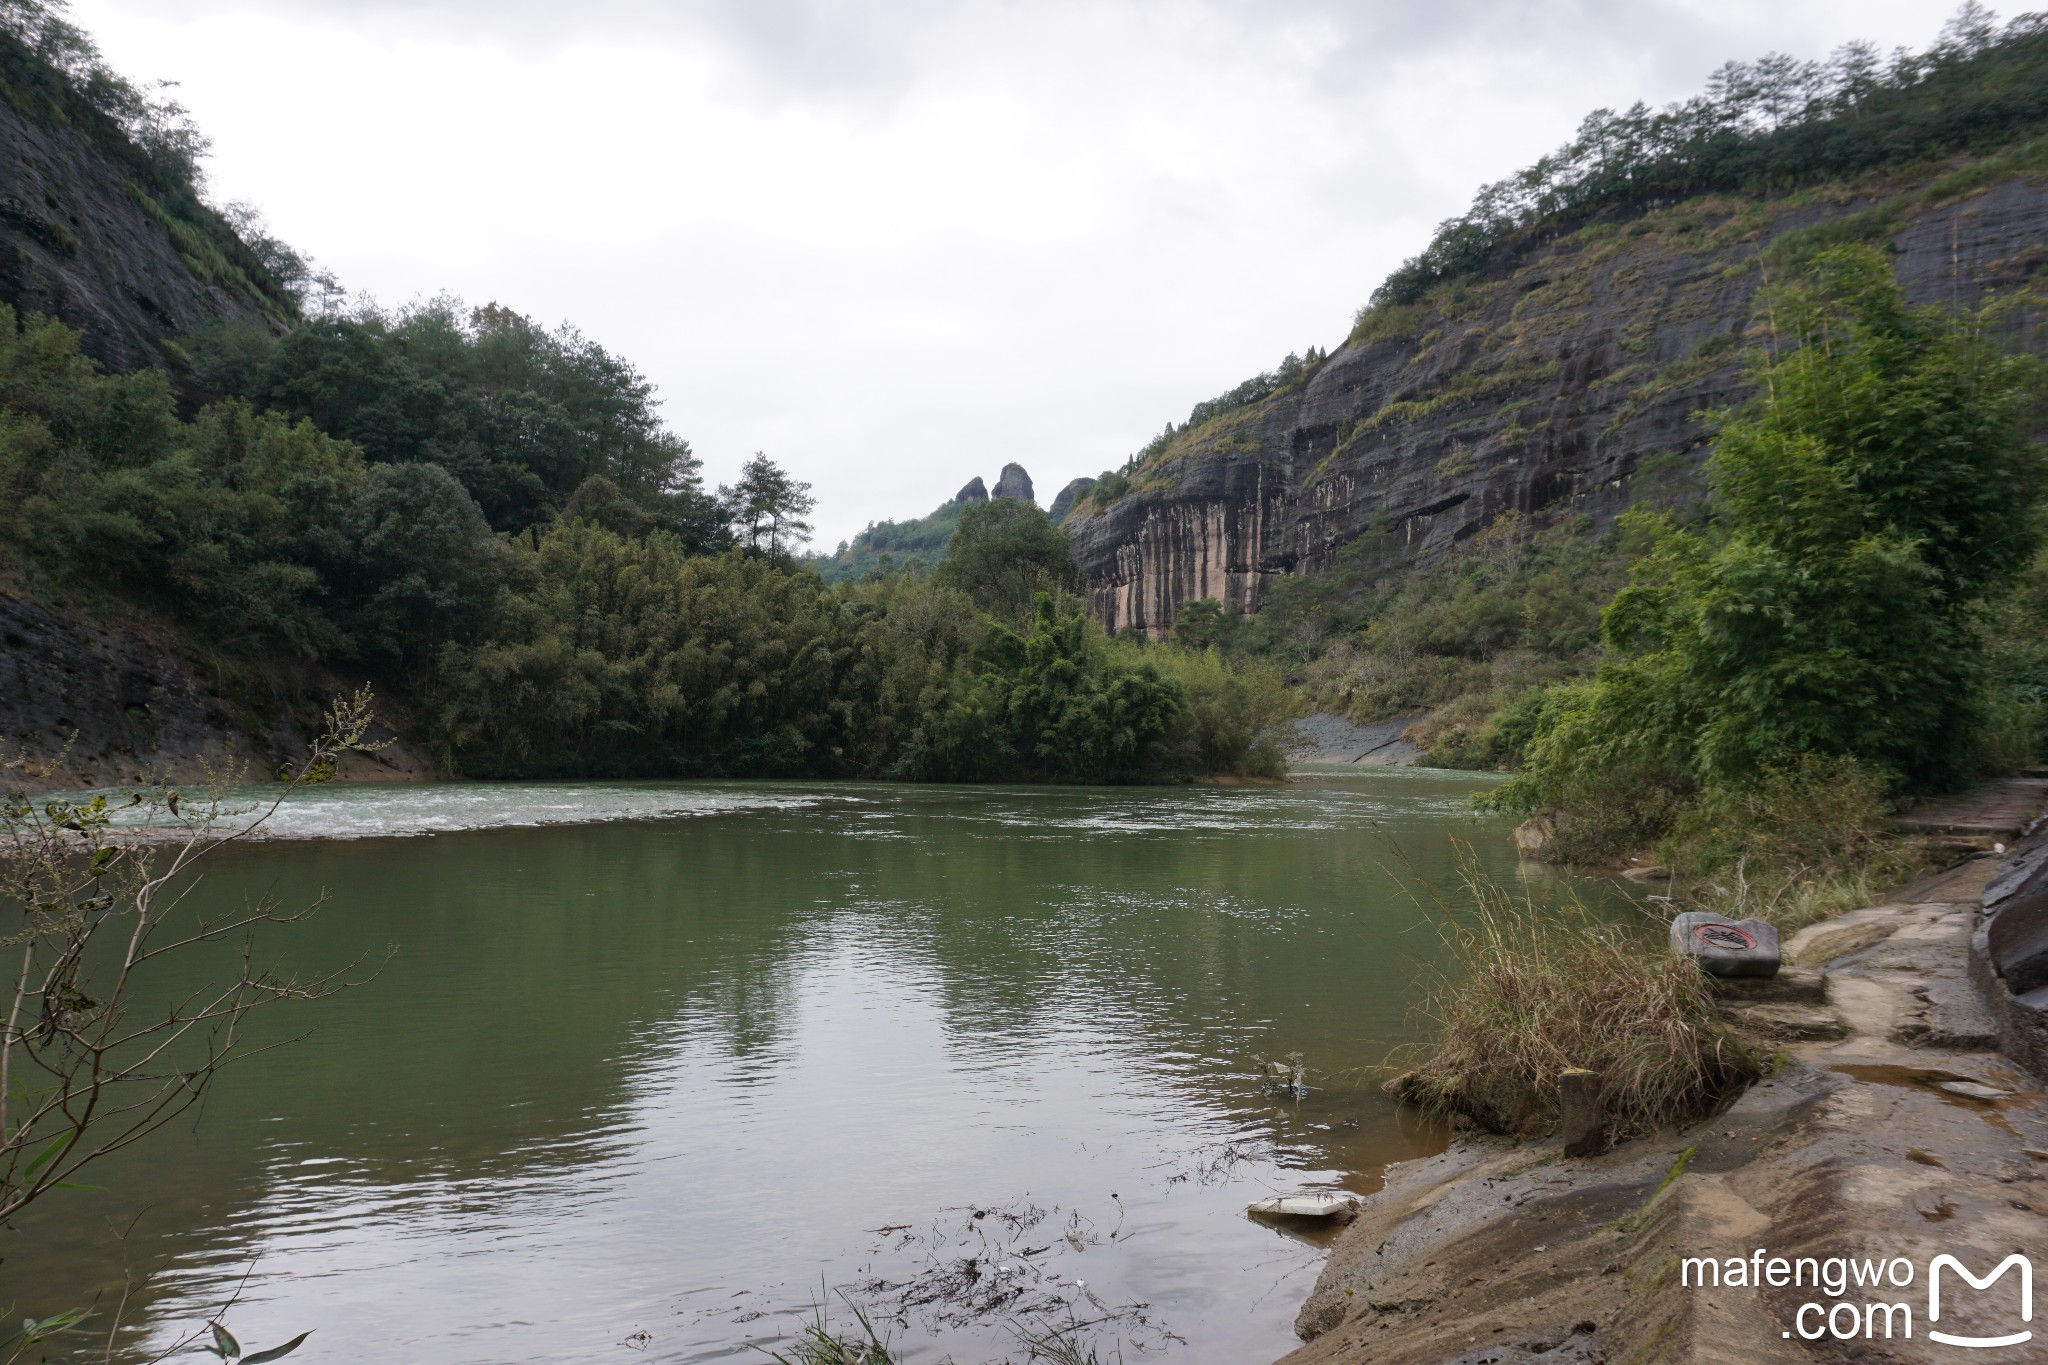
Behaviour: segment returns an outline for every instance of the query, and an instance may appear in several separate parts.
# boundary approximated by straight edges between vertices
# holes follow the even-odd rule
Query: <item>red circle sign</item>
[[[1742,951],[1756,948],[1756,939],[1746,931],[1734,925],[1718,923],[1708,923],[1694,925],[1694,935],[1703,946],[1726,951]]]

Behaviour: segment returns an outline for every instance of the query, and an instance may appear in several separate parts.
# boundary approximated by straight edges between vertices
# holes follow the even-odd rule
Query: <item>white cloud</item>
[[[875,518],[921,514],[972,476],[1023,462],[1046,501],[1066,479],[1110,466],[1196,402],[1310,343],[1336,344],[1365,294],[1473,191],[1564,139],[1589,107],[1689,95],[1722,60],[1779,48],[1810,56],[1852,37],[1924,45],[1948,8],[1890,0],[1684,0],[1337,4],[1330,0],[1100,0],[1077,2],[749,0],[688,4],[514,0],[75,0],[74,15],[130,76],[172,79],[213,141],[216,195],[260,204],[279,233],[387,303],[444,290],[578,325],[657,381],[672,421],[723,478],[758,448],[816,484],[827,545]]]

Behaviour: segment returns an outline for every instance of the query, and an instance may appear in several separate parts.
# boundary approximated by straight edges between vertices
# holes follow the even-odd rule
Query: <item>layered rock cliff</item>
[[[1701,413],[1745,397],[1744,349],[1768,339],[1768,319],[1756,317],[1757,290],[1774,267],[1827,236],[1889,241],[1908,292],[1917,301],[1974,301],[1988,289],[2033,293],[2010,323],[2026,344],[2041,348],[2048,266],[2048,170],[2030,148],[2023,154],[1950,164],[1916,181],[1823,188],[1769,200],[1723,195],[1531,233],[1471,280],[1441,288],[1418,304],[1367,311],[1347,342],[1282,391],[1185,431],[1131,475],[1130,490],[1109,501],[1083,496],[1066,522],[1094,611],[1108,628],[1163,633],[1186,601],[1217,598],[1230,612],[1253,612],[1275,580],[1324,568],[1361,534],[1378,531],[1405,564],[1430,563],[1507,511],[1545,519],[1587,511],[1598,527],[1650,489],[1681,490],[1696,476],[1708,439]]]
[[[295,306],[221,217],[172,177],[165,177],[106,117],[79,100],[53,71],[0,34],[0,300],[18,309],[53,316],[81,332],[85,353],[117,371],[177,361],[164,343],[217,318],[248,318],[282,324]]]

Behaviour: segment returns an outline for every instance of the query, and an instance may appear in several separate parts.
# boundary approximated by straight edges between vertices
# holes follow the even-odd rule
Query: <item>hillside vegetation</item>
[[[2001,28],[1992,12],[1969,0],[1923,53],[1900,49],[1887,59],[1869,42],[1847,43],[1824,62],[1802,61],[1777,52],[1750,63],[1731,61],[1715,72],[1704,93],[1654,112],[1640,102],[1625,111],[1594,110],[1571,140],[1520,172],[1481,189],[1467,213],[1441,224],[1427,249],[1396,270],[1374,294],[1371,307],[1411,305],[1441,282],[1476,274],[1519,235],[1612,208],[1643,208],[1713,192],[1776,189],[1822,179],[1849,179],[1880,167],[1923,161],[1957,151],[1989,150],[2038,129],[2048,117],[2048,15],[2023,15]]]
[[[1069,597],[1064,538],[1034,506],[1002,499],[959,519],[950,575],[899,574],[833,588],[782,549],[770,528],[798,525],[809,494],[760,458],[737,487],[706,492],[690,449],[660,424],[645,380],[573,331],[547,332],[500,308],[465,311],[444,299],[408,313],[314,320],[283,337],[223,326],[189,340],[195,372],[218,397],[185,421],[163,373],[101,374],[64,325],[0,310],[0,567],[35,596],[87,610],[142,610],[237,658],[289,655],[375,675],[430,726],[429,738],[453,771],[502,775],[834,775],[976,780],[1137,781],[1278,770],[1268,730],[1287,701],[1258,674],[1107,640]]]
[[[203,280],[238,293],[270,319],[282,324],[296,319],[308,294],[331,284],[306,258],[260,230],[260,220],[244,205],[216,208],[206,200],[203,160],[210,144],[164,87],[140,89],[106,65],[90,36],[61,16],[62,5],[47,0],[0,0],[0,99],[43,123],[75,131],[126,180],[142,207],[161,224],[190,270]],[[41,221],[33,228],[61,252],[75,252],[78,244],[62,222]],[[12,213],[20,216],[28,206],[15,205]]]
[[[1824,64],[1775,56],[1722,68],[1705,95],[1657,113],[1596,111],[1568,146],[1494,187],[1374,295],[1341,358],[1398,345],[1408,356],[1400,387],[1339,428],[1307,486],[1400,432],[1428,430],[1417,447],[1451,450],[1417,478],[1424,507],[1499,500],[1483,471],[1567,461],[1589,441],[1618,442],[1677,401],[1697,411],[1682,447],[1644,456],[1578,503],[1468,517],[1475,531],[1419,565],[1413,553],[1420,516],[1377,518],[1302,572],[1274,576],[1249,614],[1213,598],[1181,602],[1171,630],[1176,639],[1278,664],[1317,706],[1362,722],[1427,713],[1414,734],[1435,764],[1509,768],[1520,762],[1547,685],[1592,673],[1607,654],[1601,615],[1657,540],[1651,526],[1707,532],[1726,513],[1701,461],[1709,441],[1793,340],[1771,292],[1750,297],[1754,282],[1807,278],[1821,254],[1845,246],[1887,247],[1903,221],[2004,182],[2048,179],[2048,27],[2031,15],[1999,28],[1983,10],[1966,6],[1929,50],[1880,60],[1864,45],[1849,45]],[[2039,237],[1980,280],[1950,282],[1959,304],[1998,300],[1973,326],[2005,347],[2040,349]],[[1177,428],[1128,473],[1127,487],[1168,486],[1188,476],[1190,451],[1222,450],[1279,404],[1302,401],[1276,384],[1254,383],[1243,401],[1209,413],[1202,429]],[[2023,586],[1993,591],[1991,644],[2009,695],[2031,695],[2023,641],[2040,626]],[[1622,276],[1650,282],[1640,315],[1614,312]],[[1544,398],[1561,363],[1589,372],[1585,391]],[[1700,339],[1674,355],[1655,329],[1683,319]],[[1591,433],[1559,428],[1588,407],[1606,417]],[[1659,266],[1662,255],[1706,260],[1707,268],[1682,274]],[[1617,504],[1656,516],[1616,519]],[[1740,313],[1716,316],[1737,289]],[[1294,435],[1321,437],[1304,416]],[[1580,312],[1604,314],[1591,335]],[[1356,477],[1388,479],[1385,463]]]
[[[911,569],[932,569],[945,558],[946,547],[958,525],[963,503],[950,500],[923,518],[876,521],[839,546],[833,554],[809,556],[805,561],[828,582],[857,581]]]

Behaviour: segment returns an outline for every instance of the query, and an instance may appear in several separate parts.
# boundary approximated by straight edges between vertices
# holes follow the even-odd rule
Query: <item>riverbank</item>
[[[1425,713],[1413,713],[1370,725],[1357,725],[1339,716],[1318,712],[1290,722],[1293,738],[1286,746],[1289,768],[1302,770],[1415,764],[1423,751],[1404,737],[1409,729],[1427,718]]]
[[[1776,1070],[1714,1119],[1586,1160],[1563,1159],[1560,1142],[1459,1137],[1443,1155],[1398,1166],[1338,1242],[1296,1324],[1307,1344],[1285,1357],[1286,1365],[1647,1361],[1745,1362],[1842,1358],[1848,1342],[1798,1337],[1803,1303],[1903,1301],[1919,1316],[1928,1306],[1926,1285],[1833,1297],[1809,1286],[1682,1285],[1685,1258],[1815,1257],[1904,1257],[1920,1268],[1946,1252],[1983,1274],[2010,1253],[2048,1240],[2048,1099],[2037,1082],[1996,1051],[1996,1025],[1969,979],[1969,940],[1997,855],[1987,853],[1900,890],[1880,903],[1806,928],[1787,943],[1796,970],[1771,999],[1729,1005],[1741,1020],[1781,1046]],[[1939,1324],[1950,1333],[1994,1335],[2012,1330],[2011,1289],[1952,1297]],[[1949,1355],[1917,1323],[1914,1338],[1857,1340],[1856,1359],[1913,1361]]]

